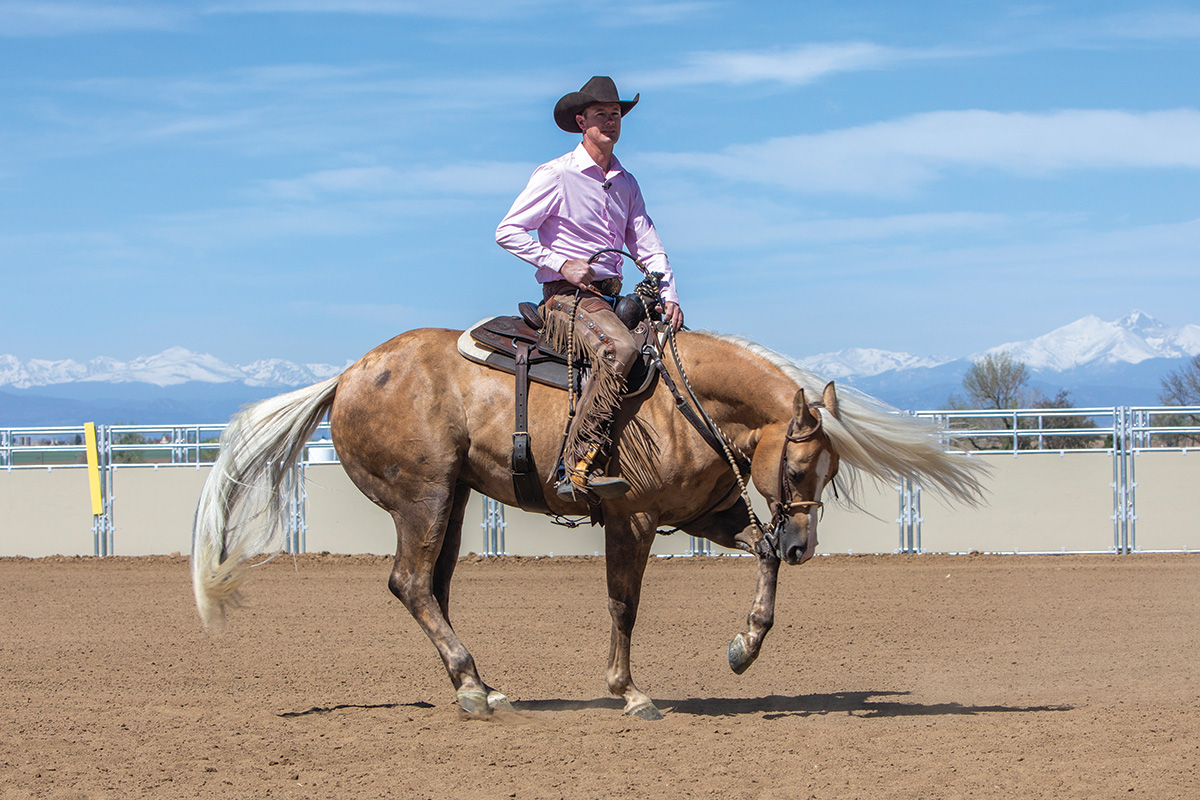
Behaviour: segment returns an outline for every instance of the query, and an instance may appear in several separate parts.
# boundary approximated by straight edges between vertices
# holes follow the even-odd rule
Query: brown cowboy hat
[[[612,79],[606,76],[594,76],[577,92],[570,93],[559,99],[554,110],[554,120],[563,131],[577,134],[581,132],[575,118],[579,114],[588,106],[600,103],[620,103],[622,117],[638,103],[640,92],[631,100],[620,100],[616,86]]]

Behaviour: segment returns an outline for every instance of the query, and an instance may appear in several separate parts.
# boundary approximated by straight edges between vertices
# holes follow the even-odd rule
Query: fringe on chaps
[[[658,450],[651,427],[635,417],[625,424],[613,425],[626,386],[625,375],[631,364],[621,363],[620,358],[606,358],[605,353],[613,353],[614,347],[607,333],[604,341],[599,337],[610,325],[596,324],[596,315],[580,303],[574,315],[575,299],[566,295],[558,295],[545,303],[542,310],[548,343],[557,351],[576,361],[585,356],[592,364],[583,374],[583,389],[564,445],[564,460],[572,467],[596,447],[600,453],[611,453],[608,474],[625,478],[635,490],[647,490],[657,485],[658,475],[656,467]]]

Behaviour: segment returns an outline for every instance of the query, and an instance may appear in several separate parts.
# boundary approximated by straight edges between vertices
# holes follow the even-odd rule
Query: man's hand
[[[591,290],[593,281],[595,277],[595,271],[585,260],[577,259],[572,259],[565,262],[559,271],[563,278],[573,285],[586,290]]]
[[[669,301],[665,303],[665,307],[662,311],[665,320],[671,325],[673,330],[677,332],[681,329],[684,323],[684,318],[683,313],[678,304]]]

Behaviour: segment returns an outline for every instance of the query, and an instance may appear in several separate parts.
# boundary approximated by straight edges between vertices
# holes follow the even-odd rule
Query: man
[[[621,294],[622,257],[607,252],[592,266],[586,262],[597,251],[608,248],[625,250],[662,275],[663,317],[677,332],[684,323],[671,267],[645,206],[638,184],[612,153],[621,133],[622,118],[637,104],[640,95],[623,102],[611,77],[592,77],[581,90],[564,95],[554,107],[554,120],[562,130],[583,136],[575,150],[539,167],[496,231],[499,246],[537,267],[535,277],[543,287],[543,314],[549,338],[565,352],[572,335],[577,346],[588,349],[593,366],[567,437],[559,496],[574,497],[581,492],[603,498],[619,497],[631,488],[625,479],[601,475],[596,463],[610,445],[608,431],[637,353],[631,337],[606,298]]]

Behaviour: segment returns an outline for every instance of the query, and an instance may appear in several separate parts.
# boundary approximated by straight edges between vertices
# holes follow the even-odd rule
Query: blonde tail
[[[191,564],[193,587],[198,611],[206,628],[224,621],[226,607],[238,605],[240,583],[245,579],[246,561],[257,554],[282,549],[278,537],[286,505],[283,483],[301,454],[304,446],[333,401],[340,376],[309,387],[255,403],[234,416],[221,437],[219,456],[202,490],[194,521]]]

